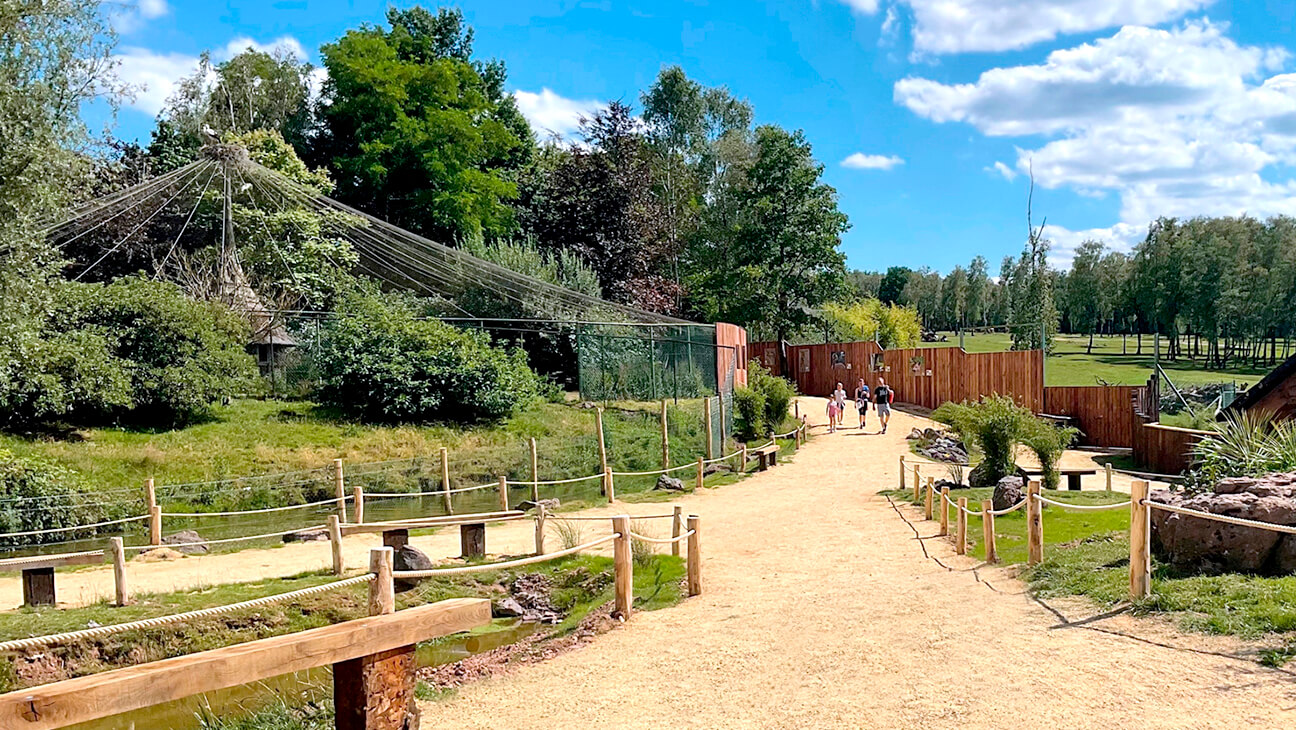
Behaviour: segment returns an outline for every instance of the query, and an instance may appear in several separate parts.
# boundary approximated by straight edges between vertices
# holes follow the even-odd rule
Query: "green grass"
[[[1088,337],[1079,335],[1058,335],[1046,364],[1046,384],[1053,386],[1093,385],[1101,381],[1111,384],[1143,385],[1153,373],[1153,342],[1150,336],[1143,337],[1143,354],[1137,356],[1137,340],[1127,336],[1123,352],[1121,337],[1095,337],[1092,355],[1086,352]],[[1243,365],[1220,370],[1205,370],[1189,360],[1170,361],[1163,357],[1160,364],[1175,382],[1181,385],[1235,381],[1241,384],[1253,384],[1269,371],[1266,366],[1258,369]],[[993,352],[1011,349],[1011,339],[1007,333],[964,334],[964,347],[969,352]],[[958,334],[945,332],[950,341],[941,343],[920,343],[919,347],[958,347]]]

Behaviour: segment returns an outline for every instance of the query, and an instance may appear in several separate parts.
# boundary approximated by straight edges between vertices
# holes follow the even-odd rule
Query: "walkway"
[[[1020,584],[1000,570],[971,572],[976,562],[952,555],[952,547],[938,538],[923,542],[951,571],[925,556],[912,528],[877,491],[895,485],[903,438],[919,420],[900,413],[885,436],[848,431],[815,439],[790,463],[746,482],[684,498],[685,510],[703,515],[704,594],[672,609],[637,614],[630,623],[569,654],[461,689],[453,699],[422,705],[424,727],[487,728],[1000,728],[1278,728],[1296,723],[1296,676],[1237,659],[1201,654],[1148,641],[1191,647],[1220,646],[1201,637],[1178,636],[1157,622],[1119,617],[1089,626],[1138,636],[1134,638],[1082,628],[1057,628],[1058,618],[1022,594]],[[933,525],[915,522],[920,535],[934,535]]]

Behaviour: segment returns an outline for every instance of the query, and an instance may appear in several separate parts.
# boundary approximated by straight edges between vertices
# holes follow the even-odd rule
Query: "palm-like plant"
[[[1192,447],[1192,455],[1196,471],[1201,481],[1212,484],[1223,478],[1238,476],[1252,476],[1296,469],[1296,422],[1274,419],[1271,413],[1244,413],[1228,415],[1223,421],[1214,424],[1215,435],[1200,440]]]

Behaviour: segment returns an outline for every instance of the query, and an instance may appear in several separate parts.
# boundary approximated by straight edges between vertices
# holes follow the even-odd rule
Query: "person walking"
[[[859,378],[855,391],[855,401],[859,418],[859,429],[863,430],[866,426],[866,420],[868,405],[870,398],[870,391],[869,387],[863,378]]]
[[[842,383],[837,381],[832,398],[836,403],[837,407],[837,423],[838,427],[842,427],[843,425],[847,394]]]
[[[829,398],[827,401],[827,414],[829,421],[829,433],[835,433],[840,413],[837,398]]]
[[[880,433],[885,434],[891,413],[891,405],[894,399],[894,392],[885,382],[884,378],[879,378],[877,387],[874,391],[874,401],[878,416],[881,423],[881,429]]]

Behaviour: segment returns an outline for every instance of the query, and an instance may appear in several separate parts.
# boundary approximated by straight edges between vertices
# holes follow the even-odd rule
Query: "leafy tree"
[[[1071,270],[1067,278],[1066,297],[1068,316],[1073,331],[1089,334],[1087,352],[1092,352],[1094,334],[1099,326],[1107,308],[1106,299],[1102,285],[1100,267],[1104,251],[1104,245],[1095,241],[1085,241],[1077,249]]]
[[[829,336],[832,341],[875,341],[885,348],[902,348],[917,346],[921,333],[921,324],[917,311],[911,307],[903,307],[893,304],[883,304],[880,300],[869,298],[846,304],[831,302],[822,309],[829,328]]]
[[[440,240],[459,240],[470,236],[500,234],[513,229],[513,215],[508,202],[517,196],[516,172],[529,156],[532,135],[504,87],[505,75],[502,63],[471,62],[472,34],[458,10],[440,9],[436,15],[418,6],[408,10],[388,9],[388,29],[364,25],[321,49],[329,78],[324,85],[318,156],[329,161],[344,200],[402,227]]]
[[[968,271],[966,302],[968,320],[977,326],[985,326],[991,313],[992,307],[990,299],[993,293],[989,279],[986,258],[978,255],[971,262]]]
[[[1032,228],[1026,244],[1009,280],[1008,289],[1008,315],[1013,350],[1024,350],[1040,348],[1047,350],[1051,348],[1052,338],[1058,329],[1058,314],[1053,295],[1053,277],[1047,263],[1047,255],[1050,245],[1041,228]]]
[[[908,283],[911,270],[906,267],[894,266],[887,269],[879,285],[878,297],[882,302],[890,304],[897,303],[904,303],[905,289]]]
[[[956,266],[940,285],[940,313],[944,327],[962,330],[967,324],[967,312],[968,278],[967,271],[960,266]]]
[[[780,339],[813,321],[812,309],[821,306],[841,291],[845,274],[843,254],[839,250],[841,235],[848,227],[847,217],[838,210],[835,189],[821,182],[823,166],[815,161],[802,132],[791,133],[774,126],[761,126],[756,131],[754,158],[736,195],[736,216],[732,224],[732,246],[725,259],[710,254],[700,256],[690,277],[691,288],[706,313],[716,319],[757,327]]]

